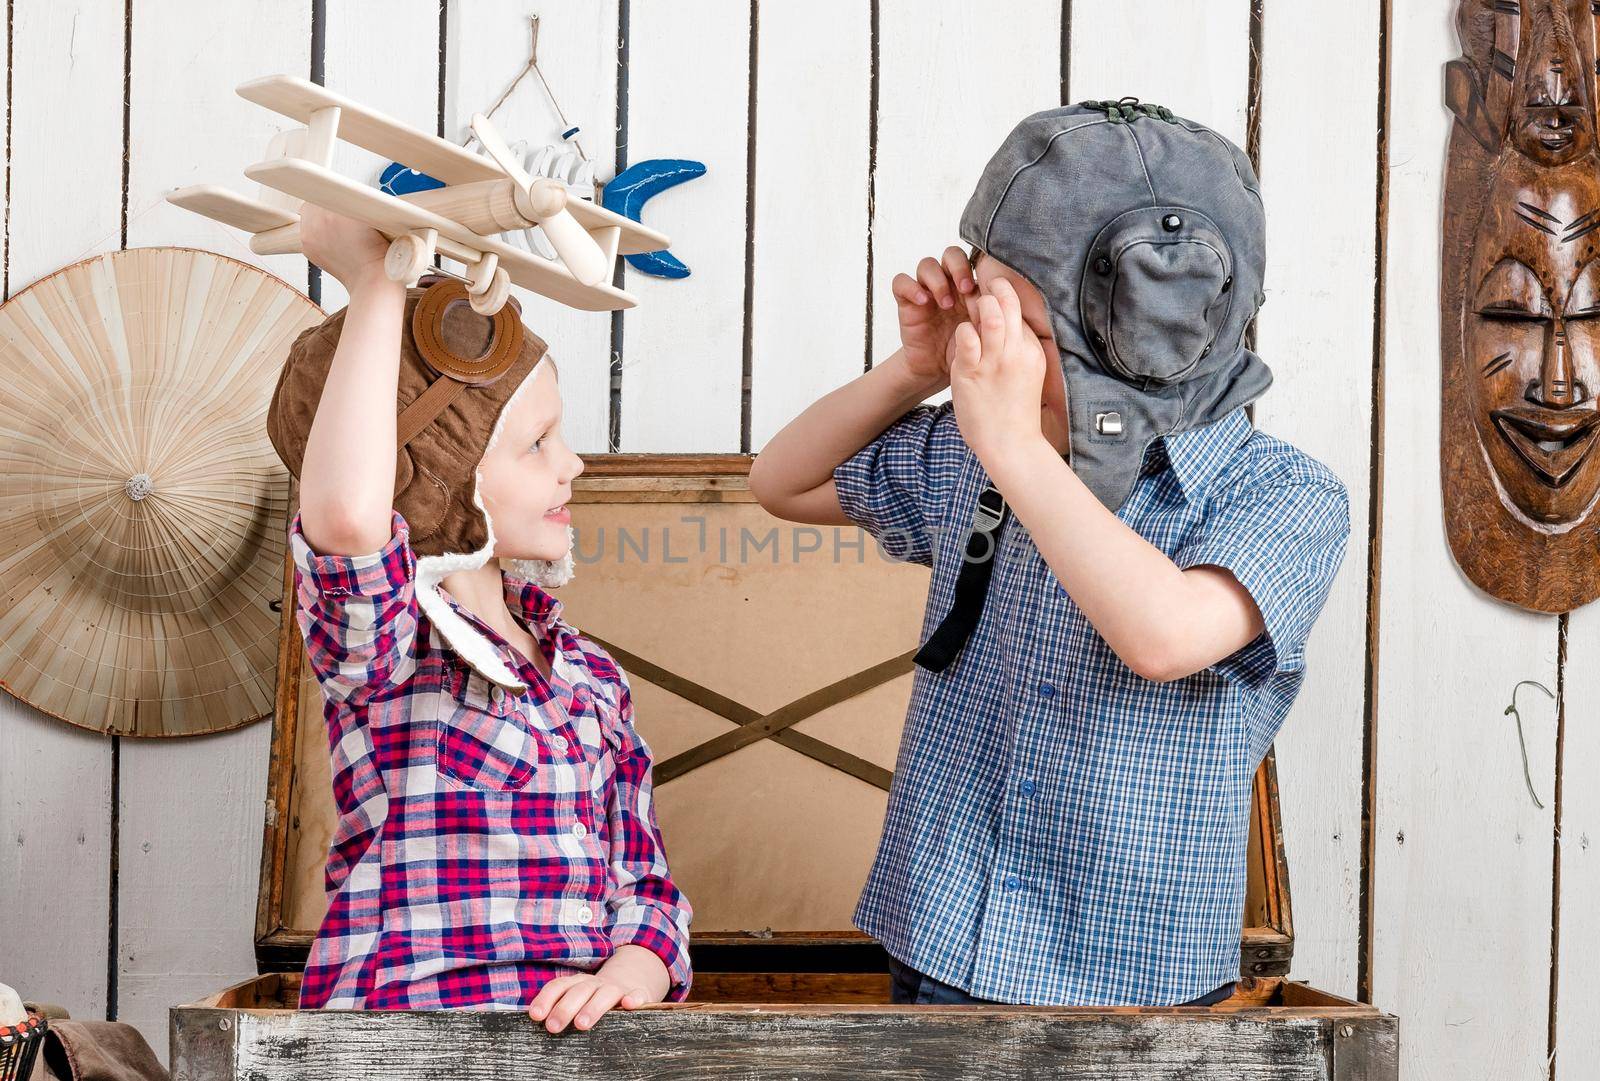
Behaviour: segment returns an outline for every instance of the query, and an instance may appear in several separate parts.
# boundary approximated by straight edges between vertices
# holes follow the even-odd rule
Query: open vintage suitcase
[[[560,593],[568,620],[608,647],[630,676],[638,726],[655,753],[656,805],[675,879],[694,906],[692,1001],[609,1014],[593,1030],[552,1036],[519,1011],[397,1011],[296,1010],[299,971],[325,908],[321,869],[334,822],[320,692],[305,666],[292,606],[292,564],[285,565],[280,665],[256,934],[259,977],[171,1011],[171,1062],[176,1080],[297,1078],[711,1076],[853,1078],[881,1073],[928,1077],[1289,1078],[1377,1081],[1397,1078],[1397,1019],[1373,1008],[1287,981],[1293,938],[1275,775],[1270,756],[1256,777],[1248,897],[1238,993],[1212,1009],[891,1006],[882,948],[851,926],[851,913],[875,851],[909,689],[927,584],[926,568],[889,561],[860,530],[796,526],[770,517],[749,497],[747,456],[617,456],[593,459],[575,485],[579,573]]]

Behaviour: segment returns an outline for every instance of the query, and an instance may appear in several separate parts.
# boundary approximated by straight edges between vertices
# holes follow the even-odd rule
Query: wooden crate
[[[551,1036],[520,1012],[298,1010],[299,971],[325,907],[321,870],[334,823],[320,692],[306,668],[292,606],[292,564],[285,564],[280,666],[256,932],[259,978],[172,1011],[172,1062],[176,1078],[399,1077],[443,1072],[486,1077],[514,1062],[520,1075],[578,1078],[641,1074],[855,1077],[882,1070],[941,1077],[990,1076],[1003,1070],[1103,1078],[1395,1078],[1397,1021],[1375,1009],[1287,981],[1293,944],[1288,875],[1272,758],[1256,774],[1240,984],[1233,999],[1208,1009],[893,1006],[882,947],[852,927],[850,916],[875,851],[906,704],[928,580],[926,568],[888,561],[859,530],[797,526],[768,517],[747,493],[747,456],[618,456],[593,460],[575,486],[579,565],[576,579],[560,592],[568,620],[610,648],[629,675],[640,729],[656,754],[656,806],[676,880],[694,905],[692,999],[608,1016],[591,1032]]]

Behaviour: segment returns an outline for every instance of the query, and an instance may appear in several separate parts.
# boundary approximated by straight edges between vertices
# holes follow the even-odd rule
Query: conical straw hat
[[[87,259],[39,280],[0,307],[0,686],[44,713],[99,732],[142,736],[188,735],[238,727],[272,713],[277,662],[290,478],[266,438],[265,413],[278,373],[297,333],[323,320],[323,311],[287,283],[245,263],[190,248],[138,248]]]

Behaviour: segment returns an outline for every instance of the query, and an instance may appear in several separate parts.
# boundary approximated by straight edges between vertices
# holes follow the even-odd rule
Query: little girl
[[[508,305],[490,346],[520,350],[499,379],[462,387],[433,377],[439,354],[402,331],[422,324],[421,289],[407,289],[384,276],[385,239],[373,229],[306,204],[301,215],[305,256],[346,286],[349,307],[297,339],[268,413],[269,436],[299,482],[299,510],[290,527],[299,626],[323,694],[338,820],[325,871],[330,907],[310,950],[299,1002],[300,1008],[524,1008],[551,1031],[590,1028],[608,1009],[686,997],[691,978],[687,945],[692,908],[673,883],[653,810],[650,749],[633,727],[628,681],[609,656],[561,619],[561,604],[544,587],[562,584],[571,574],[570,494],[583,463],[563,441],[557,369]],[[438,316],[443,339],[471,339],[462,360],[476,358],[490,324],[458,304]]]

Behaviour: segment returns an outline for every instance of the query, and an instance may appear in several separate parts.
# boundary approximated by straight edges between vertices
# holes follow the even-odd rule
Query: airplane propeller
[[[566,208],[568,195],[566,186],[551,178],[530,176],[518,158],[485,115],[480,113],[472,117],[470,126],[484,150],[502,172],[513,181],[518,208],[526,217],[537,222],[554,250],[578,282],[585,286],[593,286],[607,277],[610,269],[606,257],[596,242]]]

